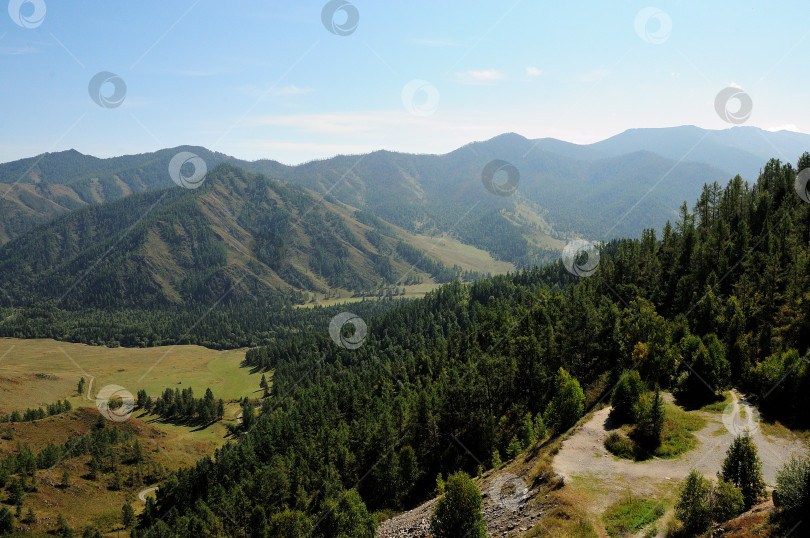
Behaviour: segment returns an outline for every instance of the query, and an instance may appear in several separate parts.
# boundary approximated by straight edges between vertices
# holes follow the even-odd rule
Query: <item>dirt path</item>
[[[565,440],[553,463],[554,470],[565,477],[567,483],[579,484],[586,489],[595,502],[592,511],[599,515],[616,497],[616,492],[629,492],[640,495],[654,495],[665,490],[671,494],[674,484],[684,478],[692,468],[696,468],[708,478],[714,478],[721,467],[726,451],[736,436],[747,428],[751,431],[761,459],[764,480],[769,486],[773,486],[778,469],[793,455],[802,456],[806,454],[806,448],[798,438],[784,439],[764,435],[758,425],[758,413],[755,407],[748,402],[740,399],[736,391],[732,391],[732,402],[724,414],[701,412],[707,421],[707,426],[694,434],[698,441],[698,447],[675,459],[653,459],[642,463],[616,458],[606,450],[603,443],[608,433],[606,426],[610,408],[604,408],[594,413],[592,418]]]
[[[149,494],[154,492],[158,490],[158,487],[151,487],[145,489],[138,493],[138,499],[142,502],[146,503],[146,498]]]

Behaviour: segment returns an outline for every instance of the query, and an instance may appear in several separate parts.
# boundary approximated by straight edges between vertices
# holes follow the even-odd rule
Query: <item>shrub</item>
[[[742,491],[732,483],[721,479],[714,488],[711,497],[712,519],[717,522],[725,522],[737,516],[743,512],[745,506]]]
[[[473,538],[486,538],[486,529],[482,512],[482,499],[481,494],[477,487],[466,473],[459,472],[449,476],[445,484],[445,492],[437,502],[430,520],[431,532],[435,538],[448,538],[462,536]]]
[[[773,493],[774,505],[788,513],[807,513],[810,509],[810,501],[808,497],[810,492],[810,461],[792,458],[777,472],[776,487]]]
[[[707,530],[711,523],[711,508],[709,503],[710,487],[710,482],[703,477],[698,471],[693,469],[683,482],[675,509],[676,516],[683,524],[684,530],[691,535],[701,534]]]
[[[361,538],[375,538],[377,522],[367,509],[358,492],[353,489],[346,492],[337,502],[329,500],[325,504],[325,513],[322,524],[326,536],[349,536]]]
[[[635,459],[636,448],[633,442],[625,436],[619,433],[614,431],[607,436],[604,442],[604,446],[608,451],[616,456],[627,459]]]

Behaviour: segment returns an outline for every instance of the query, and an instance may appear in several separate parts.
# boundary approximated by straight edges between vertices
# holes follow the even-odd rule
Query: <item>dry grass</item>
[[[193,388],[196,395],[201,396],[209,386],[216,396],[227,400],[258,395],[261,373],[251,374],[249,369],[240,367],[244,357],[244,350],[217,351],[197,346],[187,346],[144,348],[109,348],[61,342],[47,339],[26,340],[3,338],[0,342],[0,356],[6,355],[0,363],[0,414],[48,404],[63,399],[69,399],[74,406],[94,406],[95,404],[77,393],[77,384],[81,376],[92,382],[92,397],[104,386],[112,384],[122,386],[133,394],[143,388],[151,396],[157,396],[166,388]]]
[[[79,536],[87,526],[97,526],[114,537],[119,526],[121,508],[128,499],[138,513],[143,505],[136,498],[137,492],[147,486],[125,486],[120,492],[108,489],[111,475],[108,473],[97,481],[87,479],[89,455],[64,460],[53,468],[37,472],[38,487],[25,498],[23,513],[31,506],[37,517],[36,523],[24,526],[34,535],[43,535],[55,528],[57,516],[60,512]],[[219,442],[204,442],[178,431],[149,424],[133,417],[127,421],[110,426],[131,432],[141,443],[149,460],[160,464],[168,470],[190,465],[206,454],[210,454]],[[29,444],[36,452],[50,442],[61,443],[71,436],[79,436],[89,433],[99,416],[98,410],[90,408],[79,408],[65,414],[36,421],[2,426],[1,431],[13,429],[16,434],[14,440],[0,439],[0,452],[4,455],[17,450],[17,443]],[[70,472],[70,487],[60,488],[63,471]],[[122,475],[128,476],[130,466],[122,465]]]

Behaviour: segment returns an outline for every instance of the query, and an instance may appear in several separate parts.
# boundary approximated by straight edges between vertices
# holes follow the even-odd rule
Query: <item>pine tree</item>
[[[746,432],[736,437],[727,451],[725,460],[723,461],[722,468],[718,476],[724,480],[732,483],[742,491],[746,508],[751,508],[765,493],[765,486],[761,470],[761,461],[758,456],[757,449],[749,432]]]
[[[135,515],[134,510],[129,502],[128,502],[123,505],[122,510],[122,523],[125,528],[129,528],[133,526],[135,522]]]
[[[266,397],[265,398],[269,396],[269,385],[267,381],[266,377],[263,373],[261,379],[260,384],[260,388],[263,389],[263,397]]]
[[[71,538],[74,536],[74,532],[69,525],[67,521],[61,513],[58,513],[56,535],[65,538]]]

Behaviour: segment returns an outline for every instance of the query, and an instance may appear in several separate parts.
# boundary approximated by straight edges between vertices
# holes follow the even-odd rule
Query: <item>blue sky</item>
[[[810,74],[805,65],[810,47],[810,13],[803,2],[719,1],[571,1],[442,2],[353,0],[348,8],[359,13],[359,25],[348,35],[332,34],[321,21],[325,1],[253,1],[195,0],[112,2],[38,0],[40,13],[31,2],[1,0],[11,8],[0,12],[0,162],[71,148],[100,157],[136,153],[185,144],[200,145],[245,159],[270,158],[289,163],[377,149],[438,153],[509,131],[533,138],[549,136],[580,143],[597,141],[629,128],[690,124],[719,129],[729,127],[714,110],[715,95],[732,84],[749,94],[754,106],[746,125],[810,132],[810,107],[806,105]],[[125,101],[115,109],[99,106],[89,97],[88,83],[100,71],[115,73],[126,85]],[[346,11],[338,11],[333,19],[338,28],[346,22]]]

